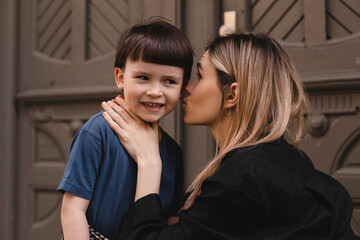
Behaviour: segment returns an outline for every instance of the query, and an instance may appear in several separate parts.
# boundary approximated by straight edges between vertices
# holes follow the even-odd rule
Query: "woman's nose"
[[[187,95],[190,95],[194,88],[195,88],[196,84],[196,82],[195,84],[196,80],[192,80],[185,88],[185,93],[186,91]]]

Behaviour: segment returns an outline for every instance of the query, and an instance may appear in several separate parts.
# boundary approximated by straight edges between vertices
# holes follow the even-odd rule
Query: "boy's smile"
[[[156,122],[169,113],[175,108],[180,96],[183,79],[183,69],[178,67],[151,63],[144,62],[140,60],[134,62],[128,59],[123,70],[119,68],[115,68],[115,76],[117,85],[119,89],[124,89],[124,97],[131,110],[145,121],[150,122]]]
[[[164,104],[159,103],[145,102],[140,103],[142,104],[151,111],[158,111],[162,106],[163,108]]]

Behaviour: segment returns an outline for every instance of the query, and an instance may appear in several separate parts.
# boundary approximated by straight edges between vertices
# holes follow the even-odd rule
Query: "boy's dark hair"
[[[179,67],[184,69],[182,89],[186,86],[190,78],[193,61],[193,57],[194,53],[189,40],[183,32],[174,26],[162,19],[156,18],[157,19],[152,19],[145,23],[132,26],[123,32],[119,39],[116,47],[115,66],[124,70],[127,59],[134,61],[141,60],[145,62]]]

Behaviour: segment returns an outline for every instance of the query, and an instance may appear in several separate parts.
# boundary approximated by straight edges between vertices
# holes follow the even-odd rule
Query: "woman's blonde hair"
[[[223,90],[223,106],[225,105],[227,95],[232,83],[238,83],[238,96],[237,103],[231,110],[231,116],[225,116],[225,112],[230,112],[223,107],[223,112],[219,117],[219,122],[224,117],[231,117],[231,123],[226,134],[225,140],[213,159],[188,188],[189,196],[183,209],[188,209],[193,205],[195,197],[200,194],[203,180],[214,174],[219,167],[224,156],[233,149],[241,147],[250,146],[273,141],[282,137],[286,132],[294,138],[295,146],[299,143],[303,135],[303,129],[305,121],[305,114],[309,114],[309,103],[301,80],[293,62],[277,41],[264,34],[233,34],[224,37],[220,37],[213,41],[206,49],[209,54],[210,61],[216,69],[220,86]],[[295,120],[295,127],[292,134],[289,128],[289,120]]]

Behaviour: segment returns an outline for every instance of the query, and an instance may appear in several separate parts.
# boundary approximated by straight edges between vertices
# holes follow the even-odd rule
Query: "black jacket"
[[[188,210],[180,213],[178,223],[171,226],[167,225],[162,215],[161,203],[157,194],[150,194],[135,202],[124,216],[120,230],[122,239],[130,240],[153,239],[214,239],[218,240],[243,239],[287,239],[291,240],[304,239],[334,239],[348,240],[355,239],[350,223],[353,207],[350,196],[341,184],[331,177],[316,170],[311,161],[306,155],[284,140],[280,140],[255,146],[236,149],[227,154],[220,167],[215,174],[204,181],[200,195],[196,198],[193,206]]]

